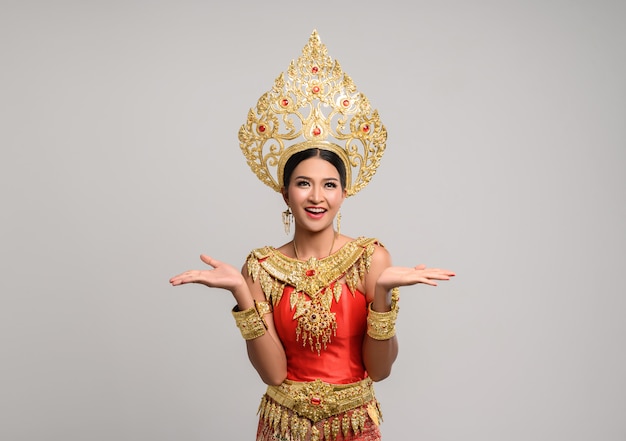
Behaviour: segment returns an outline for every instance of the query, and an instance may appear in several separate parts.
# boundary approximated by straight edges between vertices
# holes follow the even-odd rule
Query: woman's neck
[[[332,254],[335,244],[337,235],[334,229],[330,228],[321,232],[314,233],[306,232],[301,232],[295,231],[293,241],[294,254],[298,260],[307,260],[313,257],[320,259]]]

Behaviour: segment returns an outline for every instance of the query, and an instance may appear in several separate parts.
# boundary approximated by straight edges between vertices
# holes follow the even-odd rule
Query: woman
[[[447,280],[454,275],[451,271],[417,266],[412,268],[392,266],[390,255],[378,240],[361,237],[354,239],[335,230],[334,222],[345,199],[365,186],[375,171],[385,146],[386,132],[364,97],[354,90],[336,63],[331,62],[315,31],[297,64],[292,64],[287,82],[280,76],[271,92],[260,97],[256,113],[251,111],[239,134],[242,149],[252,169],[262,181],[281,193],[288,209],[283,215],[286,228],[293,218],[295,228],[292,240],[277,248],[265,247],[251,251],[242,271],[205,255],[200,257],[211,269],[187,271],[170,279],[172,285],[198,283],[231,291],[237,303],[232,313],[246,341],[250,361],[268,387],[261,403],[257,441],[328,440],[380,440],[380,411],[371,383],[388,377],[398,352],[395,323],[398,312],[398,287],[421,283],[436,286],[438,280]],[[300,118],[300,130],[295,133],[306,140],[287,146],[285,141],[294,139],[293,120],[279,128],[277,115]],[[260,153],[270,140],[282,148],[269,149],[274,159]],[[353,147],[356,139],[364,147],[357,154]],[[331,113],[322,114],[320,103],[326,103]],[[269,172],[274,165],[276,169],[276,180]],[[345,141],[343,147],[329,139]],[[355,174],[353,164],[360,164]]]

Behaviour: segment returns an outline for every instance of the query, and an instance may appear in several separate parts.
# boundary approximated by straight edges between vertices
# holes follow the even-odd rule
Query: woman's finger
[[[220,264],[220,262],[207,255],[203,254],[201,254],[200,259],[205,263],[213,267],[214,268]]]

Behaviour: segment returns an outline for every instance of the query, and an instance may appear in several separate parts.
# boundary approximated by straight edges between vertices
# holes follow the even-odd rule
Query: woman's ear
[[[281,193],[286,204],[289,206],[288,197],[288,193],[286,188],[284,187],[281,188]]]

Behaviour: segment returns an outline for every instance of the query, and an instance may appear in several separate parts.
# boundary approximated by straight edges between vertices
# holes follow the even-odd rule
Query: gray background
[[[199,266],[202,251],[239,266],[250,248],[287,241],[280,220],[282,198],[257,182],[238,149],[237,132],[251,106],[303,47],[313,29],[379,111],[389,131],[388,149],[372,185],[344,203],[342,229],[347,234],[379,237],[400,265],[425,264],[455,269],[458,278],[435,289],[423,286],[403,289],[398,329],[402,350],[391,378],[377,385],[385,419],[382,428],[385,440],[626,440],[626,369],[623,273],[626,262],[626,49],[626,5],[620,1],[448,1],[432,2],[230,2],[2,1],[0,17],[0,186],[2,198],[0,306],[0,438],[4,440],[253,440],[257,405],[264,388],[249,363],[229,310],[234,302],[227,292],[195,286],[170,288],[169,276]]]

